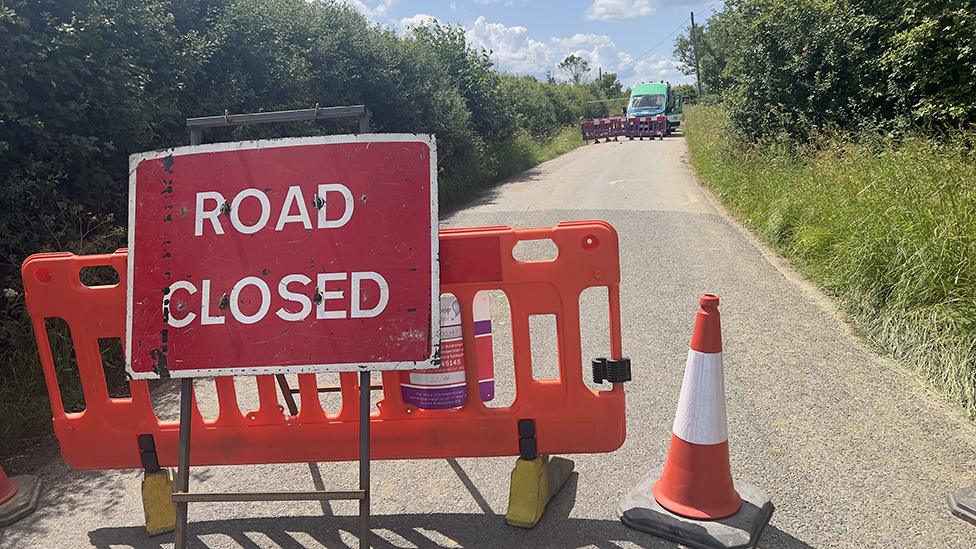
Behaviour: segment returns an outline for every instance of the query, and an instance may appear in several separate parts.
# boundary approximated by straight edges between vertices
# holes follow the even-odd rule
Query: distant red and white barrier
[[[662,114],[654,116],[620,116],[607,118],[589,119],[582,120],[580,126],[582,137],[585,142],[593,141],[598,142],[602,139],[606,141],[615,140],[619,137],[623,137],[643,139],[645,137],[652,138],[656,137],[662,139],[670,134],[667,117]]]

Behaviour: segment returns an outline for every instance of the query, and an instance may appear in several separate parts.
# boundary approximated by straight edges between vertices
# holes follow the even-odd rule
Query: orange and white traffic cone
[[[624,525],[693,547],[753,547],[773,513],[773,505],[766,494],[754,487],[733,481],[730,468],[720,319],[718,310],[719,298],[711,293],[700,297],[668,454],[663,470],[655,470],[621,501],[618,512]]]
[[[696,317],[672,434],[669,452],[661,478],[654,484],[653,495],[660,504],[675,514],[697,519],[716,519],[728,517],[740,509],[740,497],[733,487],[729,458],[726,405],[720,321],[718,309],[718,297],[707,294],[702,296]]]
[[[32,513],[36,507],[40,492],[40,483],[37,477],[26,475],[9,478],[0,466],[0,527],[5,527]]]

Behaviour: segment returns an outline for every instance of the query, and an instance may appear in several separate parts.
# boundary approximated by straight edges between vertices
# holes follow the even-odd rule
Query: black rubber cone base
[[[22,518],[32,513],[36,509],[38,500],[40,495],[40,482],[37,477],[28,475],[12,477],[9,480],[17,486],[17,492],[11,499],[0,505],[0,527],[8,526],[16,522]]]
[[[694,548],[705,549],[729,549],[755,547],[775,508],[769,497],[762,491],[751,485],[735,482],[734,485],[742,500],[742,506],[737,513],[725,519],[713,520],[697,520],[675,515],[658,504],[652,493],[652,486],[660,476],[662,469],[657,469],[639,483],[633,491],[621,500],[617,512],[622,522],[629,527]]]
[[[951,511],[954,515],[976,526],[976,484],[959,489],[951,493],[949,497],[949,503]]]

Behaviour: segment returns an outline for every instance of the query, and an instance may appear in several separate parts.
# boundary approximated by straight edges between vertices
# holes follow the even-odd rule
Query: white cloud
[[[579,33],[567,38],[554,37],[549,40],[558,55],[557,63],[569,55],[576,55],[588,61],[593,71],[601,67],[608,71],[614,71],[621,66],[620,56],[613,41],[607,35],[583,34]]]
[[[647,81],[658,81],[663,80],[673,83],[690,82],[690,77],[684,75],[677,69],[677,62],[672,59],[654,55],[648,58],[640,60],[633,66],[634,73],[633,78],[634,82]]]
[[[503,24],[488,22],[484,16],[479,16],[466,30],[467,41],[477,47],[482,47],[492,52],[491,57],[500,68],[509,72],[539,74],[543,73],[552,66],[553,52],[552,47],[529,36],[527,28],[519,26],[510,27]]]
[[[689,81],[677,69],[675,61],[665,57],[653,55],[635,62],[631,55],[619,49],[609,36],[590,33],[586,34],[580,33],[566,37],[552,37],[544,41],[533,38],[524,26],[507,26],[501,23],[491,22],[482,16],[466,28],[466,37],[469,43],[476,47],[482,47],[491,52],[491,58],[500,70],[522,74],[529,74],[541,77],[549,70],[557,77],[562,76],[556,68],[559,62],[569,55],[577,55],[588,61],[592,70],[591,79],[601,67],[604,72],[615,72],[626,86],[643,80],[656,81],[663,79],[675,83]]]
[[[345,0],[345,2],[368,18],[373,19],[383,18],[387,16],[391,7],[395,5],[398,0],[381,0],[378,2],[373,1],[369,2],[375,6],[371,8],[364,0]]]
[[[399,28],[406,31],[412,28],[424,26],[433,23],[442,23],[442,21],[435,16],[419,13],[410,17],[399,19]]]
[[[465,26],[465,35],[468,43],[475,47],[482,47],[489,51],[491,59],[500,70],[518,74],[525,74],[542,77],[549,71],[556,77],[564,77],[556,67],[567,55],[577,55],[590,63],[591,71],[590,78],[595,78],[597,71],[615,72],[626,86],[644,80],[667,80],[671,82],[686,82],[690,79],[679,72],[674,61],[664,57],[652,56],[635,63],[631,55],[619,49],[609,36],[590,33],[580,33],[564,37],[551,37],[546,40],[533,38],[525,26],[511,26],[487,20],[484,16],[479,16],[474,22]],[[436,17],[428,14],[420,13],[397,20],[389,17],[389,10],[399,0],[345,0],[355,9],[374,21],[386,24],[401,32],[433,22],[445,23]],[[513,0],[482,0],[499,3]]]
[[[651,4],[650,0],[593,0],[593,2],[586,12],[585,17],[590,20],[611,21],[615,21],[626,20],[649,15],[653,13],[654,9]]]
[[[612,70],[620,65],[621,59],[612,40],[607,35],[585,34],[580,33],[567,37],[553,37],[544,42],[532,38],[524,26],[507,26],[501,23],[490,22],[482,16],[466,29],[466,37],[471,44],[477,47],[482,47],[491,52],[491,58],[501,70],[523,74],[543,75],[547,71],[555,71],[555,66],[568,55],[576,55],[588,61],[594,70],[601,66],[604,70]]]

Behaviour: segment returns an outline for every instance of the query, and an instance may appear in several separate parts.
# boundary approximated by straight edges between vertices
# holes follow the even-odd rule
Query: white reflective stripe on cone
[[[721,353],[704,353],[689,349],[687,362],[672,432],[684,441],[694,444],[717,444],[727,441],[728,437],[723,365]]]

